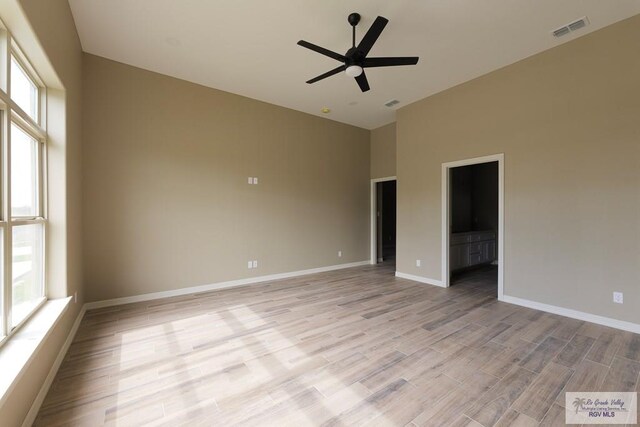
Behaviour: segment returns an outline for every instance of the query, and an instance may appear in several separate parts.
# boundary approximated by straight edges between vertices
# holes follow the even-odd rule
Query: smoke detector
[[[589,19],[585,16],[552,31],[553,36],[557,38],[567,35],[571,32],[576,31],[585,27],[589,24]]]

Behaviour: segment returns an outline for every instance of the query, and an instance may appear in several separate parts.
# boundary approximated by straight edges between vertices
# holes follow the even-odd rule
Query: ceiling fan
[[[379,57],[367,58],[368,54],[389,21],[385,17],[378,16],[358,45],[356,47],[356,27],[360,21],[361,17],[359,13],[351,13],[348,17],[348,21],[352,28],[352,47],[343,55],[302,40],[298,41],[298,45],[309,49],[334,59],[344,64],[336,68],[305,82],[311,84],[344,71],[349,77],[354,77],[363,93],[370,90],[364,68],[393,66],[413,65],[417,64],[419,57]]]

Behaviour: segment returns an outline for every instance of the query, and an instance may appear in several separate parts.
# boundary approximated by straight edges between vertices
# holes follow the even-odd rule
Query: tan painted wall
[[[84,59],[84,214],[85,272],[89,301],[129,296],[244,278],[366,260],[368,256],[369,131],[234,95],[85,54]],[[259,269],[247,270],[247,260],[259,260]],[[247,185],[248,176],[259,177],[259,185]]]
[[[402,108],[397,114],[398,160],[398,271],[435,279],[441,277],[441,163],[499,153],[505,153],[505,294],[628,321],[640,323],[640,159],[640,55],[637,47],[640,36],[640,15]],[[625,305],[612,304],[612,291],[624,291]],[[415,259],[422,259],[422,268],[415,268]]]
[[[50,226],[48,230],[48,285],[51,298],[57,298],[78,293],[78,302],[72,304],[46,340],[32,362],[27,368],[0,410],[0,423],[4,426],[20,426],[29,410],[65,340],[83,302],[82,281],[81,214],[81,88],[82,54],[72,15],[67,0],[19,0],[20,4],[48,59],[48,65],[65,88],[52,88],[49,100],[57,105],[51,105],[49,119],[56,123],[50,123],[49,172],[49,208]],[[32,38],[27,25],[15,29],[14,35],[28,55],[36,44],[24,37]],[[35,55],[29,58],[35,62],[41,60]],[[66,109],[61,105],[66,97]]]
[[[392,123],[378,128],[371,131],[371,168],[370,175],[372,179],[388,177],[396,175],[396,124]]]

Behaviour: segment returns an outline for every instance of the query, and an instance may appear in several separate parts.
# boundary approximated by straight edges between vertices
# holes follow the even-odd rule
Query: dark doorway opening
[[[451,286],[466,286],[480,288],[497,293],[498,273],[498,223],[499,175],[498,162],[490,162],[459,167],[451,168],[450,173],[451,209],[449,261]]]
[[[376,185],[377,215],[377,263],[391,261],[395,261],[396,251],[396,180],[391,181],[378,182]]]

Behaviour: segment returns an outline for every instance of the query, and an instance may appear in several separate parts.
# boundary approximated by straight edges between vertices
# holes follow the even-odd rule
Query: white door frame
[[[397,176],[391,176],[389,177],[371,179],[371,192],[370,199],[371,203],[370,218],[371,231],[370,232],[370,264],[373,265],[377,264],[377,213],[376,208],[377,203],[376,184],[381,182],[392,181],[397,181]]]
[[[502,301],[504,292],[504,153],[444,163],[442,165],[442,274],[442,285],[445,287],[450,287],[449,255],[450,209],[451,198],[450,189],[450,169],[456,167],[493,162],[498,161],[498,253],[498,300]]]

